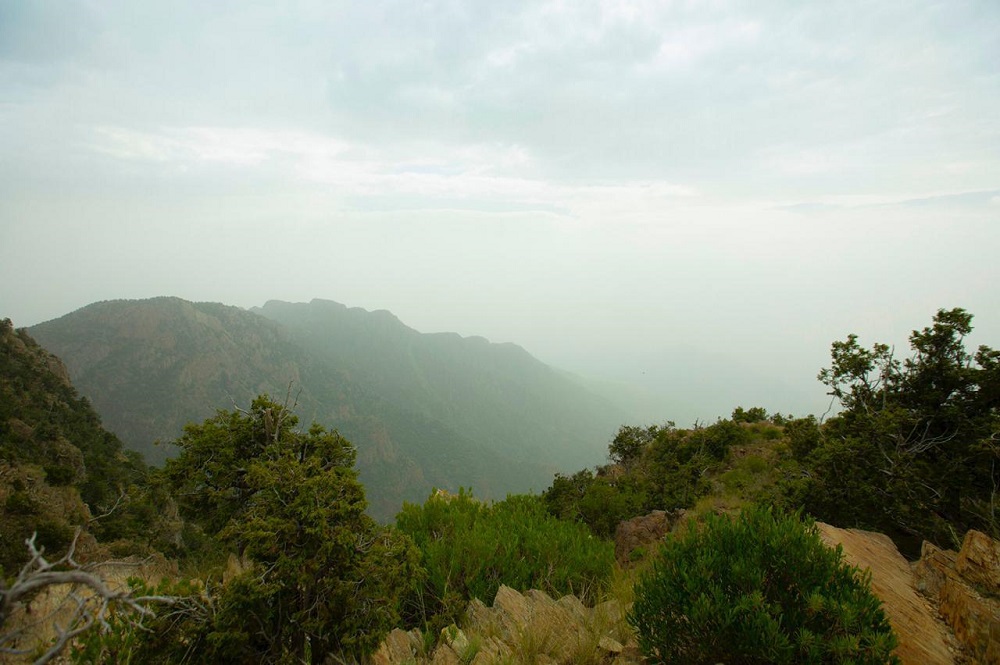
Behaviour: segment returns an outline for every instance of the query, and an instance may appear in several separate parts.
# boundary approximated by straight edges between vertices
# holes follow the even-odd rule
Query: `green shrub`
[[[877,599],[870,591],[869,576],[844,563],[841,550],[825,548],[813,524],[797,516],[777,517],[770,508],[756,506],[746,509],[737,519],[708,515],[702,529],[691,523],[687,532],[666,540],[651,569],[637,582],[635,603],[628,619],[638,630],[640,648],[656,663],[898,663],[892,653],[897,641]]]
[[[8,496],[5,505],[5,511],[13,515],[23,515],[27,516],[39,514],[41,507],[38,502],[26,491],[15,491]]]
[[[409,618],[412,624],[425,624],[436,630],[458,619],[472,597],[491,603],[501,584],[520,590],[537,588],[556,596],[572,592],[591,601],[612,571],[614,560],[612,543],[592,536],[584,524],[560,520],[549,515],[542,500],[536,496],[513,496],[491,505],[480,502],[464,491],[457,496],[449,497],[432,496],[421,506],[407,503],[397,517],[397,527],[412,538],[421,551],[421,563],[427,575],[422,589],[412,604]]]

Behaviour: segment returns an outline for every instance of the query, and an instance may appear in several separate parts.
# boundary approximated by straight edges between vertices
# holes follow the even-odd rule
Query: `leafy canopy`
[[[363,655],[373,650],[384,634],[399,621],[399,598],[421,575],[412,541],[395,531],[384,529],[365,514],[365,495],[354,468],[355,448],[336,432],[328,432],[315,423],[306,433],[296,429],[297,417],[285,406],[264,396],[256,398],[248,410],[222,411],[200,425],[189,425],[180,439],[181,455],[167,463],[166,473],[186,517],[243,558],[245,570],[222,586],[211,621],[201,630],[178,641],[182,644],[199,641],[206,659],[217,662],[319,662],[333,654]]]
[[[972,315],[962,309],[938,310],[932,325],[910,334],[911,356],[900,362],[889,345],[876,343],[869,350],[859,345],[856,334],[831,345],[832,364],[818,375],[844,409],[821,430],[821,438],[811,434],[796,447],[813,473],[803,500],[810,512],[827,520],[878,529],[917,542],[924,538],[945,546],[956,535],[972,527],[998,535],[996,487],[1000,485],[1000,352],[981,345],[974,354],[965,348],[965,339],[972,330]]]

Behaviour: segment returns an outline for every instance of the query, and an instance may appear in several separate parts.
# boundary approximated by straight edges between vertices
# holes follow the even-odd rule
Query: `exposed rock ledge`
[[[407,632],[397,629],[392,631],[372,658],[372,665],[396,665],[419,663],[438,665],[457,665],[464,662],[474,665],[488,665],[500,662],[528,662],[551,665],[598,661],[620,665],[636,665],[643,662],[632,633],[625,620],[625,611],[617,601],[608,601],[589,609],[575,596],[565,596],[556,601],[541,591],[533,590],[522,593],[501,585],[490,608],[476,598],[468,605],[464,630],[451,625],[443,630],[437,646],[431,653],[424,653],[423,638],[419,630]]]

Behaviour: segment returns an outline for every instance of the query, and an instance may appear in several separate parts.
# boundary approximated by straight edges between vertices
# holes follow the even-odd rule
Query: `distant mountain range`
[[[245,406],[260,392],[294,402],[303,427],[314,420],[347,436],[358,448],[358,466],[375,517],[385,520],[395,514],[403,501],[422,501],[433,487],[455,490],[471,486],[478,495],[492,497],[548,487],[555,471],[571,471],[603,461],[609,439],[629,415],[589,390],[573,376],[543,364],[520,347],[446,333],[422,334],[408,327],[387,311],[371,312],[322,299],[303,304],[272,301],[250,311],[216,303],[193,303],[175,298],[99,302],[28,330],[41,345],[64,360],[76,389],[89,399],[107,427],[154,465],[174,452],[169,445],[155,445],[175,439],[187,422],[200,422],[218,409]]]

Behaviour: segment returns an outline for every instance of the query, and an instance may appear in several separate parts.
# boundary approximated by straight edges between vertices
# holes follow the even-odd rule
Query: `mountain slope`
[[[564,457],[541,449],[534,439],[507,438],[482,436],[461,417],[444,417],[474,403],[480,412],[491,410],[492,389],[514,390],[501,374],[513,367],[476,350],[494,344],[431,335],[431,344],[467,346],[467,357],[457,364],[435,365],[432,352],[417,345],[415,351],[404,343],[413,332],[386,313],[354,313],[360,323],[352,329],[323,327],[329,340],[238,308],[209,303],[192,303],[172,297],[137,301],[100,302],[30,329],[39,343],[63,358],[80,393],[89,397],[109,429],[153,462],[160,462],[173,451],[154,442],[176,439],[185,423],[202,421],[217,409],[244,405],[263,391],[281,399],[289,395],[304,426],[313,421],[338,430],[358,447],[358,469],[366,486],[373,516],[384,519],[392,516],[404,500],[421,501],[434,486],[456,491],[459,486],[472,486],[480,496],[495,496],[545,487]],[[394,364],[414,352],[425,392],[414,381],[394,390]],[[593,430],[586,465],[598,460],[609,432]],[[454,383],[457,390],[478,393],[452,407],[440,385]],[[471,379],[462,376],[460,364],[498,366],[491,374]],[[562,425],[579,435],[580,426],[567,426],[564,420],[538,432],[549,433]],[[519,420],[507,401],[499,411],[503,417]],[[514,347],[500,349],[500,354],[531,357]],[[384,373],[374,378],[364,369],[374,365]],[[363,357],[370,353],[384,354],[377,362]],[[535,372],[555,372],[536,362]],[[521,398],[529,413],[531,396]],[[373,332],[381,325],[386,329],[381,336]],[[552,450],[567,446],[565,437]],[[389,343],[399,334],[404,342]]]
[[[108,522],[121,521],[132,502],[121,502],[121,493],[143,477],[145,466],[134,454],[125,454],[121,441],[101,426],[100,419],[86,399],[80,398],[70,381],[66,369],[59,359],[44,350],[23,329],[15,331],[9,319],[0,320],[0,520],[3,536],[0,540],[0,572],[12,573],[24,563],[28,553],[23,541],[33,533],[37,533],[38,543],[54,553],[67,545],[76,526],[90,525],[82,547],[88,552],[93,549],[90,534],[105,536],[122,526]],[[99,523],[90,518],[97,515],[105,515]],[[118,509],[107,519],[113,505]]]
[[[493,344],[480,337],[463,338],[453,333],[422,334],[404,325],[388,311],[370,312],[326,300],[314,300],[308,304],[271,301],[255,311],[282,324],[312,357],[321,358],[346,372],[356,383],[398,405],[445,424],[468,438],[521,459],[541,461],[561,469],[593,464],[603,459],[607,442],[626,417],[608,402],[590,392],[569,375],[549,367],[515,344]]]

